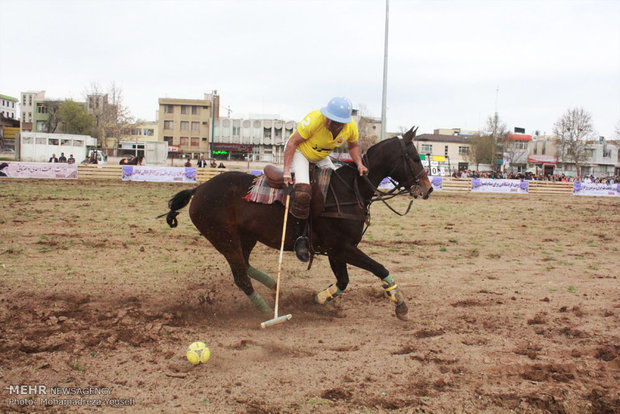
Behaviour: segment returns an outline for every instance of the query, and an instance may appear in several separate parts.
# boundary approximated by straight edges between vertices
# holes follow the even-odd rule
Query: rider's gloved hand
[[[360,164],[356,167],[358,167],[358,171],[360,176],[367,175],[368,175],[368,168],[362,164]]]

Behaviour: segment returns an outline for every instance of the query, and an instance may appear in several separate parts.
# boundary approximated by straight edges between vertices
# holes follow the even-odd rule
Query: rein
[[[335,176],[350,190],[355,194],[355,201],[351,202],[340,203],[338,199],[337,195],[330,181],[330,190],[334,196],[335,204],[324,207],[336,206],[338,212],[324,212],[319,215],[322,217],[327,217],[348,219],[365,221],[366,225],[362,235],[365,233],[370,223],[370,216],[369,209],[372,204],[377,201],[381,201],[394,213],[401,217],[408,214],[412,206],[413,200],[411,200],[405,212],[401,213],[392,207],[387,201],[393,198],[411,191],[410,190],[391,178],[391,174],[396,170],[398,164],[397,162],[387,175],[394,186],[394,188],[388,191],[382,191],[370,181],[367,175],[362,176],[365,182],[372,191],[372,195],[369,200],[365,200],[359,191],[358,176],[355,176],[352,186],[348,183],[335,171]],[[407,149],[402,139],[399,139],[401,150],[401,158],[409,176],[414,176],[413,181],[408,187],[418,183],[420,179],[426,172],[422,169],[419,173],[415,174],[407,155]],[[358,205],[364,214],[354,214],[342,213],[340,207],[343,205]],[[369,168],[368,154],[364,154],[362,158],[363,164]],[[352,168],[354,167],[349,164],[345,164]]]

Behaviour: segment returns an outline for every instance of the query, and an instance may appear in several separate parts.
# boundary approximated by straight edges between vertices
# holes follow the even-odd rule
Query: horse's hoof
[[[404,302],[398,305],[397,305],[395,309],[395,313],[398,319],[405,321],[409,320],[408,315],[408,308],[407,306]]]

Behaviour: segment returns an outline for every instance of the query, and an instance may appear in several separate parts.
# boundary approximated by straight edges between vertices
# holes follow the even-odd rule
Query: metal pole
[[[213,89],[211,96],[211,133],[210,154],[210,158],[214,158],[213,152],[214,150],[214,120],[215,118],[214,113],[215,99],[215,95],[216,91],[214,90]]]
[[[382,106],[381,125],[381,133],[380,140],[384,140],[386,135],[386,105],[387,83],[387,76],[388,54],[388,39],[389,17],[389,0],[386,0],[385,30],[384,42],[384,56],[383,79]]]

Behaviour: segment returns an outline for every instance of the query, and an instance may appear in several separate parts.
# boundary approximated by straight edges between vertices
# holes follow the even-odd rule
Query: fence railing
[[[78,168],[78,175],[79,179],[122,179],[122,166],[110,166],[80,165]],[[559,194],[572,195],[573,191],[573,182],[529,181],[529,194]],[[471,178],[461,178],[443,177],[443,192],[460,192],[464,193],[471,191]],[[207,181],[215,176],[232,169],[197,168],[197,181],[200,183]],[[240,172],[245,170],[236,170]]]

